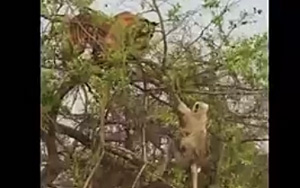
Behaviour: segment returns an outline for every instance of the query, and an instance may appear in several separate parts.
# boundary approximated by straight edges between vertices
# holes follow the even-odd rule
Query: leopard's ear
[[[122,12],[114,16],[117,21],[119,21],[126,26],[130,26],[130,25],[134,24],[137,18],[138,17],[130,12],[126,11],[125,11],[123,12]]]
[[[136,15],[130,12],[126,11],[119,13],[113,17],[117,18],[115,19],[126,20],[136,19],[138,17]]]
[[[157,22],[151,22],[151,25],[155,26],[155,27],[159,25],[159,23]]]
[[[140,19],[145,22],[149,23],[149,25],[151,25],[155,27],[159,25],[159,23],[157,22],[152,22],[145,18]]]

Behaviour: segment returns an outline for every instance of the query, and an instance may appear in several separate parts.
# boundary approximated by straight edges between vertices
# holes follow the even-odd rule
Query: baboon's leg
[[[198,168],[196,164],[194,162],[191,166],[192,180],[192,182],[193,188],[198,188]]]

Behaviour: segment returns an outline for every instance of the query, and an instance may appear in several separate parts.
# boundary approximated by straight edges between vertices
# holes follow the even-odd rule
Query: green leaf
[[[214,22],[214,24],[219,26],[220,25],[222,24],[223,20],[223,16],[218,15],[214,17],[212,21],[213,24]]]
[[[234,44],[235,48],[230,48],[225,52],[227,61],[226,60],[229,70],[241,75],[245,78],[251,83],[258,86],[267,87],[268,79],[268,58],[267,41],[267,37],[265,33],[261,35],[256,35],[248,39],[242,40],[243,41],[238,41]]]
[[[168,10],[168,14],[167,14],[170,21],[177,22],[180,20],[180,16],[179,13],[182,7],[179,3],[174,4],[176,5],[172,5],[172,9]]]
[[[205,8],[218,8],[220,4],[220,0],[204,0],[204,4],[202,6]]]
[[[78,8],[83,8],[88,7],[96,0],[73,0],[72,3],[74,5]]]

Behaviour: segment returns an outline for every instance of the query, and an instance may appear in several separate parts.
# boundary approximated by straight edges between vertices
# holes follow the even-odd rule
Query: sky
[[[247,26],[241,28],[236,32],[232,34],[242,36],[249,36],[260,33],[268,31],[268,0],[241,0],[228,14],[229,19],[233,18],[237,18],[241,10],[247,10],[252,11],[254,6],[255,8],[263,10],[262,14],[256,17],[257,23]],[[97,0],[90,6],[96,10],[100,10],[108,14],[115,14],[119,12],[127,10],[134,12],[141,12],[141,8],[140,4],[141,0]],[[182,5],[183,11],[191,10],[199,6],[203,3],[203,0],[168,0],[168,2],[174,4],[178,2]],[[157,16],[152,14],[144,16],[155,21],[157,20]],[[162,6],[162,13],[166,13],[166,6]],[[203,12],[204,22],[209,20],[205,20],[205,12]],[[222,0],[223,2],[227,2],[227,0]],[[162,1],[157,1],[160,2]]]
[[[261,15],[255,17],[256,22],[255,24],[247,25],[240,27],[232,33],[232,36],[243,37],[248,37],[260,33],[268,31],[268,0],[231,0],[229,1],[240,1],[227,15],[225,20],[230,19],[238,18],[240,11],[245,10],[252,11],[254,7],[263,11]],[[138,12],[143,12],[140,5],[142,0],[95,0],[90,7],[96,10],[100,10],[109,15],[114,15],[120,12],[125,11],[129,11],[137,13]],[[194,9],[201,6],[204,0],[165,0],[170,4],[180,3],[182,6],[182,10],[183,12]],[[200,22],[204,25],[210,21],[210,17],[207,13],[207,11],[203,10],[202,15]],[[142,15],[149,19],[153,21],[158,21],[158,16],[154,13]],[[166,4],[168,3],[164,3],[160,6],[162,14],[166,16],[167,9],[171,7]],[[220,1],[224,3],[230,0],[222,0]],[[44,20],[42,20],[42,28],[44,24],[45,26]],[[160,5],[162,1],[158,0],[158,4]]]

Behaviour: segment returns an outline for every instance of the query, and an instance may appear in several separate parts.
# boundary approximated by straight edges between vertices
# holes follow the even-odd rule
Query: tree
[[[69,11],[68,15],[75,15],[81,9],[90,5],[93,1],[89,0],[51,1],[42,0],[41,16],[45,26],[42,32],[42,104],[41,143],[42,165],[41,177],[43,186],[76,187],[86,187],[90,184],[92,188],[135,187],[188,187],[190,175],[185,170],[171,160],[175,156],[180,154],[177,148],[178,134],[178,118],[175,112],[171,94],[175,92],[190,106],[197,100],[204,101],[210,105],[209,115],[210,123],[209,129],[212,170],[209,176],[199,176],[199,187],[267,187],[267,155],[261,152],[258,142],[267,141],[268,121],[268,110],[267,106],[268,96],[268,68],[267,33],[237,39],[232,36],[233,32],[239,28],[254,22],[257,15],[262,13],[254,7],[253,12],[242,12],[237,20],[228,20],[226,16],[234,7],[235,1],[204,0],[203,5],[192,10],[184,11],[181,3],[174,3],[167,1],[162,6],[158,0],[141,0],[141,6],[144,11],[156,13],[160,24],[148,50],[135,59],[127,58],[128,54],[123,51],[115,53],[108,59],[100,63],[90,58],[74,53],[68,59],[64,58],[69,49],[67,43],[68,36],[65,12]],[[203,17],[198,14],[204,10],[212,19],[205,25],[196,20]],[[76,113],[74,106],[81,107]]]

